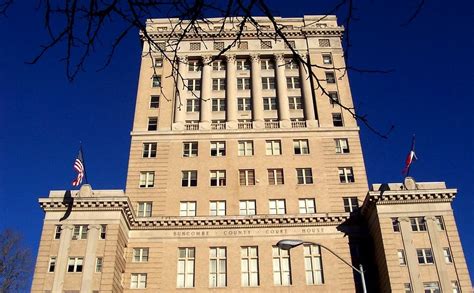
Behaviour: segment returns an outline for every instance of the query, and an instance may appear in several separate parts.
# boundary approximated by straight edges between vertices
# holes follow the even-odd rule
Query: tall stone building
[[[215,18],[215,27],[206,26],[206,30],[187,34],[173,53],[173,47],[180,34],[176,29],[177,19],[152,19],[147,22],[147,35],[156,42],[157,48],[151,48],[144,42],[131,144],[126,190],[95,190],[84,184],[79,191],[51,191],[49,197],[38,200],[46,215],[31,292],[204,292],[218,290],[233,292],[362,292],[361,276],[341,259],[357,267],[363,263],[369,292],[469,292],[472,288],[450,203],[456,194],[456,189],[447,189],[443,183],[417,183],[409,177],[404,184],[375,184],[369,191],[357,124],[352,115],[337,103],[353,108],[348,78],[345,72],[341,39],[343,29],[333,16],[305,16],[301,18],[277,18],[287,41],[276,38],[269,19],[256,17],[261,31],[247,25],[237,42],[238,29],[235,23],[224,24]],[[307,243],[290,250],[281,249],[275,244],[281,239],[301,239]],[[73,197],[72,210],[66,220],[60,221],[66,210],[65,195]]]

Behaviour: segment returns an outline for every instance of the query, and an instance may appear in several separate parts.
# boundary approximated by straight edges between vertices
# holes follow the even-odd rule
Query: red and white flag
[[[77,172],[77,176],[76,177],[72,182],[72,186],[79,186],[82,182],[83,178],[85,174],[85,170],[83,157],[82,152],[82,147],[79,151],[78,155],[74,162],[73,169]]]
[[[405,165],[404,170],[403,168],[402,174],[406,174],[407,176],[409,175],[410,167],[413,162],[413,161],[418,159],[415,152],[415,136],[413,136],[411,148],[406,158]]]

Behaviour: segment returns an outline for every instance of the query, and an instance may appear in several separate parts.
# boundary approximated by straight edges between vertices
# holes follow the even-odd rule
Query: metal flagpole
[[[88,184],[87,171],[86,167],[84,154],[82,146],[82,142],[80,142],[80,151],[82,159],[82,163],[84,167],[84,174],[85,184]]]

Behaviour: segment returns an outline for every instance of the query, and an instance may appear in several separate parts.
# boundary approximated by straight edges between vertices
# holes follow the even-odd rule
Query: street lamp
[[[281,249],[285,250],[289,250],[303,244],[308,244],[317,245],[325,249],[335,256],[344,263],[349,266],[355,271],[359,273],[361,277],[363,290],[364,293],[367,293],[367,290],[365,280],[364,272],[362,264],[359,265],[359,269],[358,269],[342,258],[330,249],[327,247],[318,243],[307,241],[300,240],[284,239],[285,240],[281,240],[275,245]]]

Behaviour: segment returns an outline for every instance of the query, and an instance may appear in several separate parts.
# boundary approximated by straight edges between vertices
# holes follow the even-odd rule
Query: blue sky
[[[352,33],[351,64],[363,68],[395,69],[391,74],[379,75],[350,73],[351,86],[358,114],[367,114],[372,124],[383,130],[395,124],[395,129],[388,139],[381,139],[361,126],[361,135],[369,183],[399,182],[403,179],[400,171],[410,144],[412,134],[416,132],[418,160],[413,167],[412,174],[417,181],[446,181],[448,187],[458,188],[458,195],[453,205],[464,250],[472,276],[474,264],[474,237],[471,210],[474,205],[473,165],[474,133],[472,114],[474,91],[473,57],[474,47],[472,21],[474,14],[474,1],[427,1],[419,16],[409,26],[400,26],[411,14],[415,7],[414,1],[368,1],[357,1],[359,20],[351,26]],[[125,181],[140,57],[140,44],[137,31],[125,38],[110,66],[102,71],[95,71],[103,64],[97,59],[93,59],[73,83],[67,81],[63,64],[59,61],[62,51],[54,49],[35,65],[28,65],[24,62],[33,58],[45,39],[41,14],[17,2],[6,18],[0,18],[0,126],[0,229],[11,227],[22,231],[27,244],[36,252],[42,226],[43,214],[37,202],[38,197],[46,197],[50,189],[68,189],[74,174],[71,167],[81,140],[84,144],[89,180],[94,189],[124,189]],[[309,1],[293,0],[291,7],[287,1],[269,1],[276,15],[291,16],[324,13],[323,9]],[[322,1],[322,5],[329,5],[330,1]],[[98,46],[97,51],[108,49]]]

